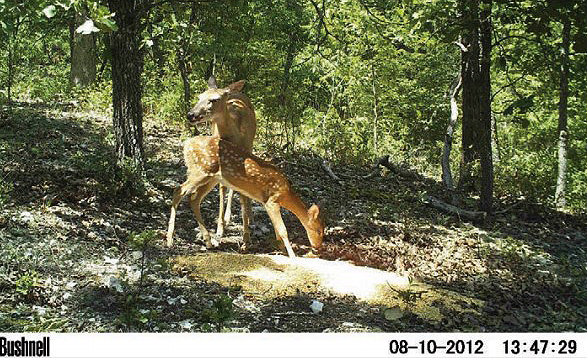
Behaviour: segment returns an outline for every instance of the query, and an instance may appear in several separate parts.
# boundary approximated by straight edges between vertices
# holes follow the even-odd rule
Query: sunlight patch
[[[277,271],[264,267],[259,268],[250,271],[242,272],[242,275],[255,279],[265,281],[285,281],[288,277],[282,272]]]
[[[294,266],[305,269],[318,276],[322,286],[336,293],[353,295],[364,300],[368,300],[374,297],[382,290],[389,291],[389,285],[394,286],[405,286],[409,285],[409,279],[391,272],[383,271],[368,267],[356,266],[350,263],[342,261],[330,261],[314,258],[299,258],[292,259],[282,256],[270,256],[275,263]]]

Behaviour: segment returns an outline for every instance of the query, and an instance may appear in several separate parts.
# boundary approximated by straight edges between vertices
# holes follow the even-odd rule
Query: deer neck
[[[225,140],[229,141],[233,143],[238,143],[239,134],[240,134],[234,123],[234,121],[230,120],[228,111],[225,106],[223,110],[218,112],[213,115],[212,120],[215,126],[215,134],[221,138]]]
[[[290,192],[286,197],[279,202],[280,205],[294,214],[300,221],[308,233],[309,230],[308,224],[309,220],[308,209],[303,201],[299,197],[297,194]]]

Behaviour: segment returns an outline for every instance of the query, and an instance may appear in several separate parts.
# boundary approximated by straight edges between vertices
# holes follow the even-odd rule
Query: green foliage
[[[145,327],[150,320],[156,319],[156,312],[149,310],[143,310],[139,308],[141,305],[141,301],[136,294],[132,293],[120,296],[121,301],[121,311],[116,320],[116,324],[120,326],[124,330],[129,332],[132,331],[139,331]]]
[[[119,186],[117,192],[120,195],[130,197],[135,196],[139,196],[145,193],[146,188],[145,178],[143,173],[132,158],[127,157],[114,168],[118,168],[118,180]]]
[[[258,117],[256,149],[310,151],[334,161],[365,164],[384,154],[436,177],[440,172],[439,159],[449,114],[447,92],[460,69],[458,46],[453,45],[462,30],[457,20],[462,10],[455,1],[385,1],[297,2],[257,0],[253,1],[231,0],[228,7],[206,2],[197,5],[173,1],[160,4],[149,11],[142,34],[142,45],[145,56],[143,106],[146,121],[163,120],[182,126],[186,110],[193,105],[195,95],[206,88],[206,78],[213,70],[221,86],[240,79],[246,79],[245,91],[253,101]],[[545,203],[552,202],[556,172],[556,132],[561,21],[566,16],[572,23],[571,42],[574,50],[580,52],[585,46],[583,0],[566,2],[493,2],[494,45],[491,72],[496,145],[495,179],[497,194],[523,196]],[[40,101],[78,100],[81,109],[98,110],[108,114],[112,103],[107,32],[116,30],[113,16],[102,2],[87,0],[68,0],[59,2],[43,1],[0,1],[0,39],[8,44],[0,50],[0,97],[7,99],[9,86],[15,98]],[[569,108],[570,147],[567,202],[574,211],[585,207],[587,152],[585,122],[586,64],[584,56],[574,55],[571,59],[571,72]],[[83,28],[98,33],[98,63],[103,64],[99,82],[84,90],[69,88],[69,23],[75,11],[87,11],[92,21]],[[131,164],[123,163],[121,172],[110,173],[107,165],[97,165],[104,171],[119,184],[113,192],[134,195],[144,189]],[[181,67],[190,85],[191,103],[186,103]],[[456,169],[460,148],[456,132],[452,160]]]
[[[556,180],[556,159],[552,154],[547,151],[543,151],[528,153],[518,149],[515,154],[510,157],[504,158],[496,168],[496,194],[499,196],[508,196],[517,197],[524,196],[530,200],[539,202],[543,201],[548,202],[550,198],[554,195],[554,187]]]
[[[136,234],[137,233],[132,233],[129,235],[128,242],[131,248],[136,249],[144,250],[149,247],[153,245],[155,240],[157,239],[158,235],[157,231],[153,230],[146,230]]]
[[[184,100],[181,89],[181,79],[177,76],[173,74],[167,74],[162,78],[158,78],[146,83],[145,94],[143,100],[146,117],[161,120],[179,123],[185,121],[188,105]],[[147,68],[147,71],[157,72],[157,68]]]
[[[40,282],[40,278],[38,272],[33,270],[23,273],[15,282],[15,290],[25,301],[30,302],[34,302],[38,296],[40,290],[43,286]]]
[[[210,308],[206,309],[202,312],[203,318],[206,321],[213,324],[217,327],[217,331],[221,331],[226,324],[233,319],[235,314],[234,310],[233,301],[231,297],[225,294],[220,294],[213,302]],[[204,325],[202,330],[211,330],[212,327],[208,325]]]

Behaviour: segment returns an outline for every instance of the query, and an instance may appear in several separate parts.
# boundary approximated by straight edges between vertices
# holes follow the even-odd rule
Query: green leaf
[[[51,18],[55,16],[56,12],[56,8],[54,5],[50,5],[48,6],[42,10],[42,11],[47,18]]]
[[[102,30],[109,31],[114,31],[118,30],[118,26],[117,26],[115,21],[110,17],[104,17],[99,21],[98,25]]]

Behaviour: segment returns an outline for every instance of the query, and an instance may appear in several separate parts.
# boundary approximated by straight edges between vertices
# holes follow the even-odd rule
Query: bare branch
[[[455,41],[454,44],[458,46],[463,52],[468,52],[468,48],[463,44],[459,41]]]

